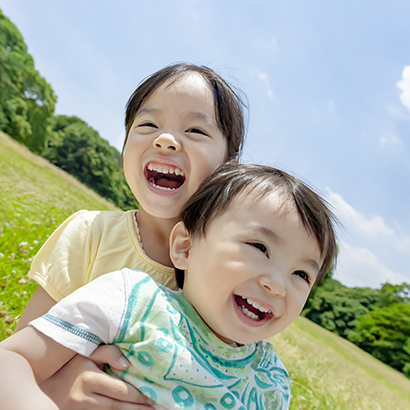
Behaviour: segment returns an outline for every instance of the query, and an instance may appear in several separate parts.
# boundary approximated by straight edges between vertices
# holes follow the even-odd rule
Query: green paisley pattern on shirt
[[[132,363],[129,369],[121,373],[111,370],[117,375],[136,386],[143,393],[166,408],[185,409],[266,409],[271,410],[288,408],[290,396],[288,373],[281,362],[274,353],[272,345],[263,341],[234,348],[227,345],[215,336],[180,292],[175,292],[158,285],[147,275],[140,273],[139,280],[134,279],[127,284],[129,296],[120,333],[115,343]]]

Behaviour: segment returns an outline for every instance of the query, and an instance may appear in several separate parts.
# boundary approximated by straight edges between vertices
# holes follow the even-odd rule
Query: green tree
[[[323,327],[341,336],[346,338],[349,332],[356,327],[357,322],[357,318],[377,306],[377,302],[380,297],[380,291],[369,288],[349,288],[342,285],[336,280],[329,278],[316,291],[308,301],[303,312],[303,315]]]
[[[375,309],[357,318],[357,327],[348,334],[348,339],[359,346],[361,348],[380,360],[410,377],[410,305],[407,303],[398,303]]]
[[[46,144],[50,128],[50,121],[54,111],[56,97],[51,87],[35,68],[32,56],[28,53],[26,45],[18,29],[0,10],[0,93],[1,97],[0,104],[0,129],[25,145],[34,152],[41,153]]]
[[[136,208],[138,204],[126,183],[123,173],[119,168],[120,153],[105,140],[92,128],[79,118],[74,116],[64,116],[60,115],[53,119],[51,136],[47,147],[44,151],[43,156],[53,163],[74,176],[83,183],[122,209]]]
[[[382,285],[380,292],[380,298],[377,303],[377,307],[388,306],[397,303],[410,303],[410,284],[404,283],[399,285],[395,285],[388,283]]]

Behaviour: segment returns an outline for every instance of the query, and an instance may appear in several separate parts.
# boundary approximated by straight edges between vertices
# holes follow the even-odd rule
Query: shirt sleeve
[[[35,328],[60,344],[84,356],[88,356],[101,344],[109,344],[115,341],[121,328],[127,305],[129,285],[129,280],[125,270],[103,275],[68,296],[52,307],[48,313],[28,323]]]
[[[33,261],[29,272],[28,277],[38,282],[46,291],[57,302],[74,291],[87,283],[91,265],[93,261],[94,252],[93,247],[98,239],[98,232],[93,232],[96,228],[92,221],[99,212],[91,212],[83,210],[72,215],[58,227],[45,243],[35,257]]]

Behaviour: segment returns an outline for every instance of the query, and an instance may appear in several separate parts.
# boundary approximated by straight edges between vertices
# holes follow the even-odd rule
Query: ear
[[[170,257],[175,267],[182,270],[187,270],[188,266],[188,262],[189,254],[191,247],[191,241],[188,233],[183,223],[184,222],[178,222],[174,227],[171,232],[170,237]]]

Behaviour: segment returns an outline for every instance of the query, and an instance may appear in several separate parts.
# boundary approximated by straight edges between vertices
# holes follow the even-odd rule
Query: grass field
[[[0,132],[0,221],[0,341],[11,334],[16,322],[35,286],[26,276],[31,260],[45,240],[66,217],[80,209],[116,209],[112,205],[68,175],[30,152]],[[410,380],[372,357],[352,344],[303,318],[299,318],[288,329],[271,339],[276,351],[291,375],[292,398],[291,409],[346,409],[351,410],[372,409],[401,410],[410,409]]]
[[[116,209],[114,206],[77,181],[77,180],[45,160],[33,154],[24,147],[0,132],[0,287],[0,340],[11,334],[16,322],[35,287],[34,282],[25,280],[32,259],[41,246],[58,225],[74,212],[81,209],[99,210]]]
[[[270,339],[277,353],[290,373],[292,394],[291,409],[324,409],[328,410],[345,409],[352,409],[357,410],[370,409],[375,410],[379,409],[400,410],[410,409],[410,380],[403,375],[377,360],[351,343],[319,326],[305,318],[301,317],[283,332]]]

